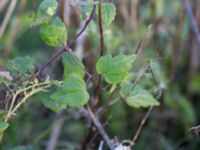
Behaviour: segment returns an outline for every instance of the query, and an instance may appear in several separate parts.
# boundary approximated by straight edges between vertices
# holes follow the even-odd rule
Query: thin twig
[[[73,45],[77,39],[85,30],[89,24],[92,19],[93,18],[96,7],[96,5],[94,5],[93,9],[89,17],[86,21],[83,27],[77,35],[69,42],[62,48],[51,58],[49,59],[47,63],[42,66],[40,70],[36,73],[36,76],[38,76],[42,73],[45,68],[53,62],[65,52],[69,52]]]
[[[193,14],[191,6],[188,0],[183,0],[183,7],[188,18],[190,26],[191,26],[192,31],[193,31],[197,38],[198,43],[200,46],[200,31],[196,20]]]
[[[153,106],[151,106],[148,110],[141,122],[138,129],[137,130],[132,140],[133,144],[134,144],[137,139],[138,138],[145,123],[151,112],[153,108]]]
[[[148,41],[148,36],[152,30],[153,28],[153,24],[150,24],[147,29],[142,38],[139,42],[136,49],[135,54],[137,54],[143,50],[145,46],[145,45]]]
[[[0,27],[0,39],[1,39],[6,29],[7,25],[14,10],[17,2],[17,0],[13,0],[10,2],[10,6],[9,4],[8,10],[2,23]]]
[[[153,106],[150,106],[144,117],[140,123],[140,124],[132,140],[133,144],[135,143],[139,136],[143,127],[146,122],[146,121],[150,115],[151,111],[152,113]],[[163,91],[162,87],[160,90],[159,88],[158,95],[156,97],[157,101],[158,100],[161,98]]]
[[[94,114],[88,104],[87,107],[87,108],[92,120],[94,124],[97,128],[99,132],[110,149],[113,150],[113,145],[109,137],[104,129],[101,124],[97,116]]]

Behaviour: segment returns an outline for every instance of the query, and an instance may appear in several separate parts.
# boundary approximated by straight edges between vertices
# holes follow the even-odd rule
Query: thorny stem
[[[83,27],[77,35],[69,42],[62,48],[52,57],[46,62],[36,74],[35,77],[39,76],[47,66],[51,64],[53,62],[65,52],[69,52],[73,45],[77,39],[85,30],[89,24],[93,17],[95,12],[96,6],[95,4],[93,8],[93,9],[89,17],[85,22],[85,23]]]

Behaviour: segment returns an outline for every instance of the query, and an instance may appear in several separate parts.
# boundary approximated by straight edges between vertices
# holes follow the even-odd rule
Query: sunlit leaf
[[[67,36],[67,32],[65,27],[64,24],[59,17],[57,17],[51,22],[53,23],[43,25],[40,29],[40,35],[43,40],[44,40],[47,45],[58,47],[64,45],[65,42],[66,44]]]
[[[75,74],[81,77],[82,78],[83,78],[85,73],[84,68],[84,66],[80,59],[75,55],[73,53],[69,52],[63,55],[63,59],[61,60],[63,60],[64,70],[64,78],[66,79],[69,75],[74,74]]]
[[[133,61],[135,60],[136,56],[137,55],[118,55],[114,57],[111,56],[111,55],[107,55],[105,56],[101,56],[96,65],[96,69],[98,73],[103,75],[106,81],[111,84],[117,84],[123,81],[128,75],[128,71],[131,69]]]
[[[133,107],[138,108],[142,107],[157,106],[159,105],[159,103],[149,92],[138,85],[134,85],[134,84],[130,82],[128,82],[124,83],[121,87],[121,89],[120,93],[123,98],[125,98],[126,103],[130,106]]]
[[[52,95],[51,96],[52,99],[60,102],[61,103],[68,105],[72,107],[79,108],[86,104],[87,103],[89,99],[89,95],[87,91],[85,82],[84,81],[81,77],[75,75],[71,75],[66,79],[64,80],[64,84]]]

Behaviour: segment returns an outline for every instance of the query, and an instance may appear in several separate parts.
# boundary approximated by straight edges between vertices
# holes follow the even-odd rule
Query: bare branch
[[[98,119],[98,117],[94,114],[88,104],[87,107],[87,108],[92,120],[94,124],[97,128],[99,131],[99,132],[110,149],[113,150],[113,145],[109,137],[106,132],[102,126],[102,125]]]

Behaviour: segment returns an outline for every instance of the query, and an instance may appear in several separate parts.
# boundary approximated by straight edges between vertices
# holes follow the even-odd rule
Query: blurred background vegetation
[[[118,53],[134,53],[139,43],[150,24],[154,25],[153,31],[148,36],[135,66],[139,68],[144,64],[143,59],[154,58],[159,60],[161,64],[161,69],[165,77],[167,83],[167,87],[162,97],[160,106],[154,109],[142,131],[141,135],[132,149],[141,150],[200,150],[200,138],[188,130],[194,126],[200,124],[200,58],[200,49],[196,34],[193,31],[188,18],[183,8],[183,0],[173,0],[117,0],[112,2],[114,2],[117,8],[117,12],[115,20],[110,27],[104,29],[105,41],[106,49],[113,54]],[[47,148],[55,123],[59,121],[59,131],[57,145],[57,150],[66,149],[81,149],[90,136],[89,129],[90,120],[85,120],[83,110],[66,109],[61,116],[42,106],[40,99],[44,97],[34,96],[23,108],[11,122],[11,124],[0,147],[0,149],[5,150],[20,146],[28,146],[24,149],[42,150]],[[8,60],[19,56],[30,56],[35,58],[37,63],[37,68],[41,67],[58,49],[46,46],[39,36],[37,27],[30,27],[34,17],[34,13],[41,1],[39,0],[19,0],[16,4],[6,27],[5,31],[0,38],[0,69],[4,70]],[[115,103],[105,115],[105,121],[109,117],[108,123],[105,127],[111,137],[116,136],[121,140],[131,138],[136,130],[147,109],[136,109],[130,108],[121,103]],[[76,43],[73,50],[78,56],[82,58],[84,63],[88,68],[89,72],[94,72],[95,68],[94,64],[98,56],[99,42],[99,36],[97,24],[94,19],[87,30],[87,34],[81,37]],[[75,1],[65,0],[59,0],[59,10],[57,12],[64,22],[68,31],[68,39],[74,37],[84,18],[84,3],[75,3]],[[46,74],[50,74],[53,78],[60,79],[63,67],[60,60],[46,69]],[[8,13],[11,1],[7,0],[0,0],[0,25]],[[200,26],[200,0],[194,0],[190,2],[195,19]],[[101,139],[99,135],[91,142],[98,145]],[[140,83],[146,85],[150,84],[148,78]],[[106,92],[102,97],[102,104],[107,98]],[[0,85],[0,92],[3,92],[3,87]],[[21,150],[24,147],[17,147]]]

